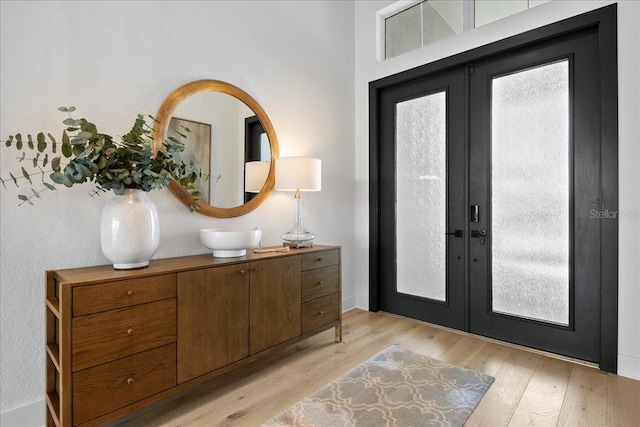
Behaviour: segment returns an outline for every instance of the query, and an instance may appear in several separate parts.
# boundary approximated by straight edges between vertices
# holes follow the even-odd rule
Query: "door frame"
[[[613,212],[618,212],[618,103],[617,40],[617,4],[608,6],[551,24],[387,77],[369,83],[369,232],[370,236],[369,257],[369,311],[380,311],[380,284],[379,277],[380,249],[380,192],[379,177],[381,172],[379,135],[380,115],[379,103],[381,91],[393,86],[422,78],[451,68],[458,67],[547,40],[554,39],[590,27],[597,28],[599,39],[599,48],[601,144],[601,209]],[[601,370],[617,373],[618,329],[618,216],[600,222],[602,236],[600,248],[601,271],[600,284],[600,355],[599,366]],[[465,293],[468,299],[468,288]]]

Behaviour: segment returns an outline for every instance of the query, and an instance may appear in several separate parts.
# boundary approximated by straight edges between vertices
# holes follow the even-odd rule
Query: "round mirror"
[[[176,157],[188,164],[192,162],[197,170],[202,171],[203,177],[196,182],[201,192],[201,199],[195,202],[199,213],[210,216],[225,218],[243,215],[258,207],[266,198],[274,185],[274,161],[279,155],[275,133],[266,113],[252,97],[237,87],[225,82],[214,80],[199,80],[184,85],[169,95],[158,111],[154,134],[155,150],[162,149],[165,140],[180,133],[185,135],[185,150]],[[169,186],[170,191],[181,201],[188,206],[194,205],[193,197],[175,180]]]

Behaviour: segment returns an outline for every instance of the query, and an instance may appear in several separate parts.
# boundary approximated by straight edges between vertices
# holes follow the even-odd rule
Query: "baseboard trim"
[[[369,295],[367,294],[358,294],[360,295],[356,295],[356,307],[366,311],[370,311],[369,302]]]
[[[640,380],[640,357],[627,355],[618,353],[618,375],[637,380]]]
[[[356,297],[354,296],[350,296],[352,297],[347,297],[343,298],[342,303],[342,308],[343,312],[349,311],[350,310],[356,307]]]
[[[16,408],[0,413],[0,425],[4,427],[44,427],[46,424],[46,405],[45,400],[40,400],[21,407]]]

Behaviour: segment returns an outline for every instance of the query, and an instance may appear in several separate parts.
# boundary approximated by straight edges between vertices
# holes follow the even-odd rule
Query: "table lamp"
[[[287,232],[281,235],[283,241],[283,245],[297,248],[313,246],[313,242],[315,235],[307,231],[303,225],[302,216],[302,192],[309,191],[321,191],[321,160],[313,158],[301,157],[280,157],[275,160],[275,189],[278,191],[295,191],[296,207],[296,219],[292,228]]]

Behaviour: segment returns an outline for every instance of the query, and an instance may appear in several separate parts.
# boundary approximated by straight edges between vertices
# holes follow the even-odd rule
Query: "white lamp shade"
[[[299,157],[282,157],[275,160],[276,170],[275,189],[281,191],[321,191],[321,160],[313,158]]]
[[[245,192],[259,193],[266,182],[269,174],[271,162],[267,161],[253,161],[245,163]]]

